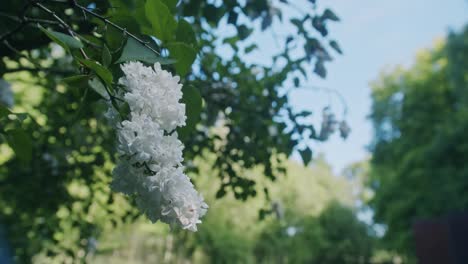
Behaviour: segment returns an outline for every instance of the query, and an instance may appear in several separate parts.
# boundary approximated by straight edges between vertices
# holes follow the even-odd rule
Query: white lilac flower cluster
[[[130,195],[136,195],[137,203],[140,210],[146,214],[151,221],[155,222],[160,220],[173,226],[178,225],[185,229],[196,231],[201,218],[206,212],[208,207],[203,198],[195,189],[184,171],[182,152],[184,147],[177,135],[176,128],[185,125],[185,105],[179,102],[182,96],[180,77],[171,75],[168,71],[162,70],[160,64],[156,63],[153,68],[145,66],[139,62],[130,62],[120,66],[125,75],[118,81],[124,88],[123,99],[127,102],[130,108],[129,119],[117,124],[119,161],[113,172],[112,189]]]

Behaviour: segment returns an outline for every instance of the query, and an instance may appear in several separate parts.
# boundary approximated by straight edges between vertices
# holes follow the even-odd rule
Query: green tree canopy
[[[411,256],[415,250],[412,241],[412,224],[418,219],[429,218],[466,210],[468,203],[468,198],[465,194],[468,186],[468,167],[466,161],[468,154],[468,140],[466,133],[468,126],[468,92],[467,87],[468,57],[468,27],[461,32],[450,34],[446,41],[437,43],[433,49],[420,52],[415,63],[408,69],[398,68],[392,72],[383,74],[373,85],[373,102],[371,118],[374,125],[375,137],[372,147],[373,155],[371,169],[370,187],[374,190],[375,194],[371,204],[375,211],[376,220],[387,225],[385,237],[391,247]]]
[[[368,263],[373,253],[373,236],[371,230],[362,222],[357,219],[355,213],[352,209],[346,207],[336,202],[331,202],[318,217],[310,217],[300,218],[298,222],[288,224],[275,222],[265,228],[264,232],[260,236],[255,252],[261,263]]]

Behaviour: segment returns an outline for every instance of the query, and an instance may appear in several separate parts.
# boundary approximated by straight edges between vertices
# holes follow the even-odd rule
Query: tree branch
[[[117,29],[135,40],[158,55],[160,55],[160,53],[154,49],[145,41],[139,38],[133,34],[129,32],[124,28],[114,23],[108,19],[103,16],[96,13],[80,5],[74,0],[70,0],[71,5],[79,9],[88,14],[97,18],[101,20],[105,23]]]
[[[4,17],[16,22],[23,23],[21,22],[30,23],[38,23],[55,25],[59,24],[58,22],[44,19],[40,19],[28,17],[24,16],[21,20],[19,17],[13,16],[3,12],[0,12],[0,16]]]

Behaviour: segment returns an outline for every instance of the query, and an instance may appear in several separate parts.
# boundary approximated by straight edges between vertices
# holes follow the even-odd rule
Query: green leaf
[[[293,82],[294,82],[294,86],[297,87],[299,87],[300,83],[300,79],[298,77],[294,77]]]
[[[197,54],[196,50],[192,47],[185,43],[177,42],[173,43],[170,43],[168,46],[169,52],[170,50],[171,57],[175,58],[178,61],[175,63],[175,67],[178,74],[182,77],[186,75],[190,70],[192,65],[195,60]]]
[[[257,44],[251,44],[251,45],[245,48],[244,51],[247,55],[249,53],[256,49],[258,49],[258,48]]]
[[[314,68],[314,72],[322,78],[326,78],[327,71],[324,65],[324,61],[319,59],[316,63]]]
[[[216,196],[214,196],[218,199],[219,199],[225,196],[226,195],[226,191],[225,188],[223,188],[219,189],[216,193]]]
[[[324,20],[328,19],[334,21],[338,21],[340,20],[338,16],[332,11],[330,9],[326,9],[322,15],[322,17]]]
[[[96,61],[88,59],[88,60],[83,59],[79,59],[80,62],[91,70],[96,73],[96,75],[100,77],[107,85],[111,86],[112,84],[113,77],[111,72],[106,68],[96,62]]]
[[[163,3],[168,7],[171,12],[175,13],[178,0],[162,0]]]
[[[112,56],[107,46],[104,43],[102,50],[102,64],[107,67],[108,66],[110,65],[112,60]]]
[[[96,77],[92,77],[88,82],[89,86],[97,93],[102,97],[107,100],[111,99],[103,83]]]
[[[66,84],[73,85],[81,83],[88,80],[91,77],[88,75],[77,75],[73,76],[67,77],[61,80],[61,82]]]
[[[303,161],[306,167],[309,164],[312,159],[312,152],[310,148],[307,147],[303,150],[299,150],[299,152]]]
[[[250,35],[253,31],[253,29],[249,28],[248,27],[244,25],[241,25],[237,27],[238,35],[240,40],[244,40],[248,37],[250,36]]]
[[[105,37],[106,43],[109,49],[114,52],[118,50],[124,46],[126,37],[123,32],[112,27],[106,26],[104,24],[101,26],[106,28],[104,35]],[[114,14],[110,20],[118,25],[125,25],[126,30],[129,32],[139,32],[141,27],[142,31],[146,26],[139,24],[138,17],[134,17],[124,13],[120,13]],[[144,23],[145,19],[141,18],[142,22],[140,23]],[[96,21],[96,23],[101,23],[101,21]],[[143,15],[144,17],[144,12]]]
[[[2,118],[7,116],[12,113],[11,112],[7,107],[6,107],[0,104],[0,118]]]
[[[224,13],[223,11],[223,7],[222,6],[218,7],[212,4],[206,4],[203,8],[203,16],[206,20],[208,22],[214,25],[217,25],[219,21],[222,17]]]
[[[262,31],[266,30],[267,28],[271,26],[273,19],[271,15],[270,14],[266,14],[268,15],[264,16],[262,21],[261,26]]]
[[[204,5],[202,4],[206,1],[200,0],[190,0],[192,1],[188,1],[182,5],[183,12],[183,16],[197,16],[201,15],[200,12],[200,11]]]
[[[238,49],[237,45],[236,44],[240,39],[238,35],[237,35],[223,39],[223,44],[229,44],[231,47],[232,48],[237,51]]]
[[[145,5],[146,15],[147,18],[150,22],[152,26],[154,36],[163,41],[167,41],[173,39],[174,33],[177,27],[177,23],[166,4],[159,0],[148,0]]]
[[[291,23],[295,25],[295,26],[299,28],[303,28],[303,22],[299,19],[295,18],[291,18],[293,19],[290,19]]]
[[[62,33],[49,30],[39,25],[39,29],[47,35],[50,39],[58,44],[64,48],[65,50],[70,51],[70,49],[78,49],[83,48],[83,45],[80,40],[77,39],[73,37]]]
[[[163,65],[168,64],[172,64],[176,62],[175,60],[168,58],[164,58],[159,56],[155,53],[135,40],[131,38],[129,38],[122,52],[121,57],[114,63],[121,63],[127,61],[142,61],[148,63],[153,64],[157,62],[161,63]]]
[[[7,141],[10,146],[14,151],[16,155],[20,160],[24,162],[28,162],[31,160],[32,154],[32,141],[30,137],[25,133],[25,131],[19,128],[15,128],[17,129],[8,130],[7,133],[6,137]]]
[[[199,91],[194,86],[190,85],[185,85],[182,89],[183,95],[182,99],[182,103],[184,103],[186,107],[186,116],[187,114],[186,126],[178,128],[178,134],[182,139],[186,138],[195,127],[198,122],[200,118],[200,114],[202,109],[202,98]]]
[[[294,116],[298,117],[307,117],[311,115],[313,113],[310,111],[302,111],[300,112]]]
[[[19,121],[22,122],[30,116],[26,113],[16,113],[14,114]]]
[[[194,32],[191,25],[185,20],[181,19],[178,24],[176,35],[176,41],[181,42],[183,42],[194,46],[195,48],[197,45],[197,40]]]
[[[335,40],[331,40],[329,43],[329,44],[334,50],[340,54],[343,54],[342,50],[339,45]]]
[[[238,17],[239,14],[236,12],[231,10],[229,13],[228,18],[228,24],[231,24],[236,25]]]
[[[323,17],[315,16],[312,20],[312,26],[324,37],[328,35],[328,30],[325,23],[324,24],[325,19]]]

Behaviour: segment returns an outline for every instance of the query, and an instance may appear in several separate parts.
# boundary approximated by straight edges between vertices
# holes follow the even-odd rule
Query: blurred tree
[[[376,192],[371,204],[375,211],[375,219],[388,227],[384,237],[389,246],[411,257],[414,253],[414,246],[412,241],[411,226],[416,219],[427,218],[444,215],[453,212],[467,210],[468,198],[465,194],[468,187],[468,167],[466,161],[468,154],[468,140],[466,133],[468,126],[468,92],[467,87],[468,57],[468,26],[458,34],[452,33],[445,42],[438,42],[433,50],[420,52],[414,65],[409,69],[398,68],[394,72],[383,74],[378,81],[373,83],[373,104],[371,118],[374,124],[375,136],[372,148],[373,152],[369,185]]]
[[[243,177],[244,170],[252,167],[263,168],[262,176],[272,180],[286,171],[280,158],[290,155],[302,139],[326,140],[337,124],[331,113],[319,132],[304,120],[311,112],[294,112],[289,103],[287,90],[297,87],[313,74],[325,78],[326,72],[325,63],[332,60],[329,49],[342,53],[337,42],[328,37],[327,23],[340,20],[330,9],[319,9],[316,1],[305,1],[300,9],[291,1],[209,1],[139,0],[22,0],[4,0],[0,8],[0,123],[0,220],[7,225],[17,258],[25,263],[42,250],[49,256],[65,251],[70,257],[81,258],[94,249],[93,239],[103,231],[122,221],[130,221],[137,215],[130,203],[121,196],[111,193],[108,186],[115,156],[114,131],[103,116],[108,104],[117,105],[119,86],[116,81],[122,74],[118,64],[135,59],[149,64],[160,62],[169,70],[181,76],[185,87],[190,87],[183,100],[187,107],[188,119],[186,127],[178,131],[186,147],[184,154],[187,161],[208,153],[217,153],[211,172],[217,174],[221,180],[217,196],[221,197],[230,192],[243,201],[257,194],[255,183],[260,179]],[[260,48],[251,36],[254,29],[275,32],[275,25],[286,24],[298,31],[276,39],[281,52],[263,65],[249,64],[243,59]],[[312,151],[309,146],[299,150],[306,164],[312,159]],[[223,30],[228,27],[236,30],[237,34],[225,37]],[[230,55],[218,50],[222,46],[232,51]],[[188,171],[197,172],[197,166],[187,166]],[[124,116],[126,109],[122,107],[119,112]]]
[[[132,227],[105,234],[97,251],[95,257],[91,259],[91,263],[150,263],[159,259],[158,263],[179,263],[185,261],[192,263],[258,263],[262,261],[266,263],[276,263],[282,258],[290,263],[354,263],[359,260],[358,255],[367,261],[374,242],[372,234],[368,232],[368,226],[356,219],[355,210],[350,208],[354,203],[354,198],[351,194],[350,182],[345,178],[334,175],[327,164],[321,159],[315,159],[308,169],[293,161],[286,161],[287,177],[279,177],[276,183],[265,182],[270,190],[271,199],[275,201],[272,205],[279,205],[284,212],[279,218],[274,214],[268,215],[264,221],[258,221],[258,210],[264,206],[265,200],[260,195],[244,202],[237,201],[232,193],[228,193],[224,199],[215,199],[217,179],[213,180],[208,174],[211,167],[201,160],[198,186],[207,196],[211,209],[197,233],[171,232],[164,226],[150,228],[148,224],[138,221]],[[248,177],[261,176],[261,170],[248,171]]]
[[[309,217],[300,218],[296,223],[278,222],[274,222],[265,228],[258,241],[255,251],[256,256],[261,263],[368,263],[373,253],[373,243],[374,237],[370,229],[356,218],[355,211],[336,202],[331,202],[318,217]]]

